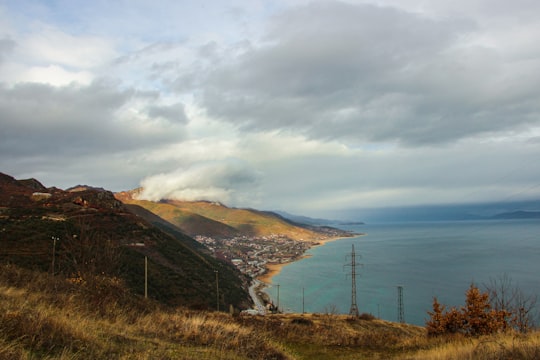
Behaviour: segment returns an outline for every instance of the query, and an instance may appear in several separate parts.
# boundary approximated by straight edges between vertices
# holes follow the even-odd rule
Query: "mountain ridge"
[[[144,293],[144,258],[148,258],[148,289],[149,297],[167,305],[206,309],[215,308],[217,295],[215,286],[216,270],[219,274],[219,301],[223,310],[231,304],[238,308],[246,308],[252,305],[247,289],[248,280],[233,265],[210,256],[200,244],[164,220],[155,216],[149,220],[150,215],[145,210],[126,205],[114,197],[112,192],[87,186],[79,188],[74,192],[53,188],[46,188],[35,179],[19,180],[0,172],[0,227],[2,234],[0,241],[0,262],[12,264],[35,271],[49,272],[58,276],[82,276],[86,278],[100,275],[120,278],[132,292],[141,297]]]
[[[238,236],[267,236],[279,234],[294,240],[309,241],[325,239],[329,237],[329,229],[308,224],[302,224],[274,212],[245,208],[232,208],[220,203],[208,201],[184,201],[163,199],[157,202],[137,199],[138,190],[138,189],[116,193],[114,197],[126,204],[139,205],[175,225],[187,234],[193,236],[199,235],[222,238]],[[334,235],[350,236],[350,233],[333,228]]]

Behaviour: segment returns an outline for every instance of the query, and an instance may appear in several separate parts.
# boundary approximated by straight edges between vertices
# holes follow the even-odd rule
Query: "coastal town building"
[[[253,278],[261,275],[265,273],[267,264],[281,264],[291,262],[297,260],[302,257],[307,250],[319,242],[312,241],[302,241],[292,240],[282,235],[276,234],[257,237],[240,236],[231,238],[222,239],[205,236],[196,236],[195,239],[200,243],[206,246],[216,257],[221,258],[233,264],[243,273]]]

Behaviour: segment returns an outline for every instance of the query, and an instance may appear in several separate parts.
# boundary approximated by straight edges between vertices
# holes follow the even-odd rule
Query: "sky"
[[[540,199],[540,2],[533,0],[376,0],[352,1],[256,0],[207,1],[155,0],[49,0],[0,0],[0,172],[19,178],[36,178],[46,185],[64,189],[81,183],[119,192],[143,186],[142,198],[220,201],[231,206],[283,211],[310,216],[328,216],[334,212],[352,209]]]

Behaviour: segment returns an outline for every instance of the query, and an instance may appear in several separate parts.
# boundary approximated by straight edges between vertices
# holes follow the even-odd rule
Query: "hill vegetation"
[[[275,213],[250,209],[230,208],[220,203],[204,201],[188,201],[164,200],[157,202],[137,199],[138,191],[115,193],[116,198],[126,204],[137,205],[146,209],[173,224],[189,235],[194,236],[198,235],[222,238],[238,236],[258,237],[276,234],[283,235],[293,240],[307,240],[311,241],[327,237],[329,228],[306,225],[295,223]],[[340,233],[345,236],[351,234],[344,232]],[[339,232],[339,229],[331,229],[335,232]]]
[[[521,334],[511,332],[469,338],[459,334],[428,337],[425,329],[418,326],[381,321],[365,315],[358,319],[330,313],[312,314],[279,314],[267,316],[241,316],[229,313],[190,310],[184,307],[165,307],[156,301],[132,295],[121,279],[96,275],[84,281],[76,277],[57,276],[8,264],[0,265],[0,359],[202,359],[392,359],[537,359],[540,355],[540,334],[536,332]]]
[[[205,253],[200,245],[194,240],[164,221],[158,227],[138,215],[135,206],[127,207],[115,198],[112,193],[104,190],[80,186],[69,192],[54,188],[47,189],[35,179],[19,181],[0,173],[0,263],[9,263],[28,269],[69,277],[76,277],[86,281],[97,274],[122,280],[130,291],[139,295],[144,294],[145,257],[147,258],[148,296],[162,303],[174,306],[180,305],[200,309],[216,308],[218,299],[221,310],[232,305],[237,308],[246,308],[252,304],[247,289],[247,281],[232,265],[218,260]],[[219,276],[219,298],[217,298],[216,270]]]
[[[540,334],[524,324],[522,316],[508,326],[495,327],[485,314],[493,314],[497,319],[516,308],[521,316],[521,308],[530,309],[531,298],[517,296],[518,302],[507,302],[499,291],[494,312],[487,304],[487,296],[471,288],[467,294],[466,306],[455,319],[441,308],[427,328],[378,320],[368,313],[355,318],[330,312],[315,314],[276,314],[265,316],[240,315],[238,309],[251,305],[245,288],[246,280],[235,268],[208,255],[200,245],[173,225],[135,202],[125,206],[108,191],[82,186],[66,191],[45,187],[34,179],[20,181],[0,173],[0,359],[351,359],[540,359]],[[249,210],[229,209],[217,203],[182,204],[165,202],[152,205],[176,214],[178,208],[214,222],[223,231],[260,233],[267,222],[276,229],[289,229],[292,235],[298,226],[267,213]],[[144,257],[148,257],[149,297],[144,297]],[[509,290],[509,282],[504,279],[490,290]],[[219,294],[216,290],[215,277],[219,274]],[[229,312],[214,311],[217,299],[220,308]],[[449,321],[456,319],[461,328],[457,328]],[[195,214],[194,207],[205,209]]]

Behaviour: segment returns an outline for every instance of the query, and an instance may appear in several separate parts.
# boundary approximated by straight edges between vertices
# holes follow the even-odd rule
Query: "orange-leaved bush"
[[[434,336],[446,334],[459,333],[470,336],[486,335],[506,330],[508,327],[508,321],[509,315],[507,311],[492,309],[489,300],[489,294],[481,292],[473,283],[466,293],[466,305],[459,310],[454,307],[445,312],[445,306],[440,304],[436,298],[434,298],[433,305],[433,311],[428,313],[431,317],[426,323],[426,327],[429,335]]]

